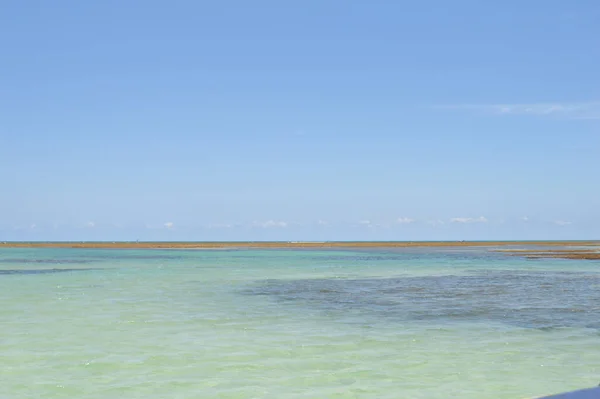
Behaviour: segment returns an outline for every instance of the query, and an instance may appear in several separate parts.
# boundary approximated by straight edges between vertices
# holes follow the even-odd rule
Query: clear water
[[[528,398],[600,384],[600,263],[595,261],[529,260],[489,253],[482,249],[377,249],[356,251],[226,250],[108,250],[57,249],[1,249],[0,260],[0,398],[449,398]]]

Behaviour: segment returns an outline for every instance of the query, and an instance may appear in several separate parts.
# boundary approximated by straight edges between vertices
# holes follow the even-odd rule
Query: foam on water
[[[449,398],[516,398],[533,397],[596,385],[600,380],[600,272],[598,262],[549,259],[530,261],[479,250],[429,249],[338,251],[272,251],[250,250],[228,251],[195,251],[43,249],[0,250],[0,357],[1,371],[0,398],[108,398]]]

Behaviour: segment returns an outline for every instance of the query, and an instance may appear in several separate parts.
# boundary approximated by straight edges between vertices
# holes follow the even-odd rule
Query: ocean
[[[530,260],[489,251],[485,248],[385,248],[313,250],[260,249],[178,250],[66,249],[2,248],[0,252],[0,399],[61,398],[278,398],[470,398],[523,399],[595,386],[600,382],[600,262],[585,260],[543,259]]]

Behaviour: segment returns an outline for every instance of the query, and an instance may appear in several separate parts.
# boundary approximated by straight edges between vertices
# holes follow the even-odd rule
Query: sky
[[[255,1],[135,0],[76,1],[4,0],[0,4],[0,240],[403,240],[600,239],[600,118],[599,39],[600,2],[596,0],[543,0],[489,2],[477,0],[382,1],[318,0],[292,1],[259,0]]]

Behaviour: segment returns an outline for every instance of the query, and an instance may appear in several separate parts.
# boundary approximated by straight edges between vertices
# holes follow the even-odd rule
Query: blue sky
[[[581,239],[600,238],[600,185],[596,184],[600,167],[600,82],[598,74],[599,1],[430,1],[420,2],[307,0],[302,2],[260,1],[23,1],[0,2],[0,236],[5,240],[300,240]]]

